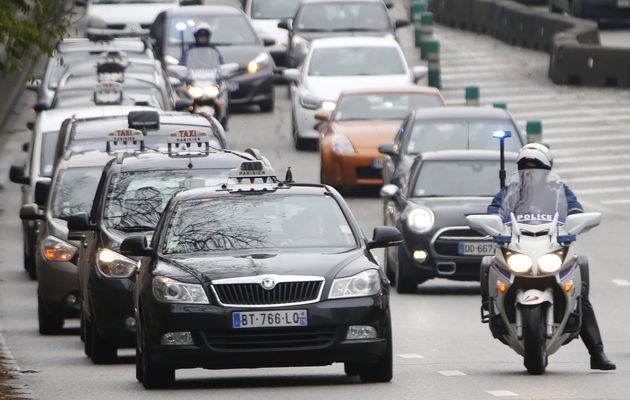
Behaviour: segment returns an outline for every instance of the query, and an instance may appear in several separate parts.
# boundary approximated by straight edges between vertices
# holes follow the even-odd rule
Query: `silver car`
[[[415,85],[428,72],[425,66],[409,68],[398,42],[391,38],[360,37],[322,38],[314,41],[303,65],[299,69],[288,69],[284,71],[284,77],[293,82],[291,86],[292,118],[292,134],[296,149],[303,149],[319,138],[319,132],[316,128],[315,114],[321,109],[330,111],[334,108],[340,92],[350,89],[389,87],[403,87]]]

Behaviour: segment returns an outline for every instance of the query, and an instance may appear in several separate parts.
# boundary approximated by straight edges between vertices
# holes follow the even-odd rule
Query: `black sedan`
[[[176,369],[201,367],[212,369],[302,366],[314,366],[343,362],[348,375],[357,375],[366,382],[384,382],[392,379],[392,338],[389,305],[389,283],[370,249],[398,244],[402,238],[396,229],[385,227],[375,228],[373,241],[368,241],[342,197],[331,186],[279,183],[269,168],[264,168],[260,162],[244,162],[221,187],[186,190],[178,193],[170,201],[157,227],[150,248],[143,236],[127,238],[121,245],[121,251],[130,256],[142,256],[134,294],[137,323],[137,378],[147,388],[173,385]]]
[[[273,75],[274,63],[265,46],[276,42],[271,39],[262,39],[258,37],[246,15],[236,8],[224,6],[191,6],[171,9],[158,15],[151,29],[151,36],[154,40],[154,50],[165,66],[179,64],[183,54],[194,42],[195,27],[202,23],[208,24],[212,31],[210,42],[222,55],[224,63],[238,63],[240,67],[237,75],[229,79],[230,97],[230,105],[260,105],[261,111],[268,112],[274,109]]]
[[[386,224],[399,228],[405,241],[399,247],[387,250],[385,258],[386,272],[391,281],[395,283],[398,293],[408,293],[416,291],[417,285],[431,278],[444,278],[458,280],[478,280],[482,256],[493,254],[492,242],[469,228],[465,216],[469,214],[482,214],[499,189],[499,151],[453,151],[429,152],[416,157],[402,189],[394,185],[385,185],[380,192],[385,201],[384,218]],[[516,153],[506,153],[506,168],[509,176],[515,167]]]

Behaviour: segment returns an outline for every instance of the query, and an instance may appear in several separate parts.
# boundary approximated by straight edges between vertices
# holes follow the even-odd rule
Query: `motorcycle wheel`
[[[534,375],[539,375],[544,374],[547,362],[545,347],[546,337],[546,327],[543,307],[540,305],[532,307],[523,307],[521,310],[522,314],[523,328],[524,356],[524,364],[529,374]]]

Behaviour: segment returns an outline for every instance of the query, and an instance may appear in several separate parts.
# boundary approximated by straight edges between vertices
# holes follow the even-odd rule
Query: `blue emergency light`
[[[512,137],[512,135],[511,131],[507,131],[499,130],[494,132],[493,133],[493,137],[496,138],[502,139]]]
[[[176,30],[181,32],[186,30],[187,28],[187,27],[186,23],[182,22],[178,22],[175,26]]]

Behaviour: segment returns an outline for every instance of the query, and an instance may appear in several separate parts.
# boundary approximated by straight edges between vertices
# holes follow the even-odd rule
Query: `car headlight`
[[[308,53],[309,45],[310,47],[310,42],[299,36],[295,35],[294,35],[292,39],[292,46],[296,51],[301,53],[304,54]]]
[[[208,298],[203,288],[200,284],[195,284],[185,283],[163,276],[157,276],[153,278],[152,287],[153,295],[158,301],[172,303],[203,304],[209,304]]]
[[[415,208],[408,214],[407,219],[407,223],[409,227],[416,231],[421,233],[430,230],[434,223],[434,216],[433,212],[429,209],[425,208]]]
[[[103,248],[97,252],[97,262],[96,262],[98,270],[104,277],[116,279],[127,278],[134,274],[137,269],[138,262],[109,249]]]
[[[554,273],[558,271],[561,267],[563,263],[562,257],[558,254],[554,252],[555,253],[549,253],[542,256],[538,258],[537,263],[540,270],[545,273]]]
[[[41,244],[42,254],[44,258],[48,261],[58,262],[69,261],[75,256],[77,252],[77,248],[73,245],[62,240],[52,236],[48,236],[43,240]]]
[[[196,99],[202,97],[204,93],[204,89],[201,87],[196,86],[192,86],[188,88],[188,92],[190,96]]]
[[[300,103],[304,108],[312,110],[316,110],[320,108],[321,108],[322,102],[320,99],[309,91],[305,91],[301,94],[300,99]]]
[[[252,74],[260,71],[264,69],[270,65],[271,60],[267,52],[263,52],[258,54],[255,58],[248,63],[246,68],[248,73]]]
[[[355,150],[349,139],[345,135],[336,134],[332,136],[332,145],[334,153],[355,153]]]
[[[370,296],[377,294],[381,290],[380,276],[377,270],[373,269],[369,269],[352,276],[344,278],[335,279],[332,284],[329,295],[329,299]]]
[[[529,256],[522,254],[516,253],[512,253],[507,256],[507,262],[508,266],[513,272],[518,273],[524,273],[530,270],[533,264],[532,260]]]
[[[330,101],[323,101],[321,104],[321,108],[326,111],[332,111],[334,110],[336,106],[336,102]]]

